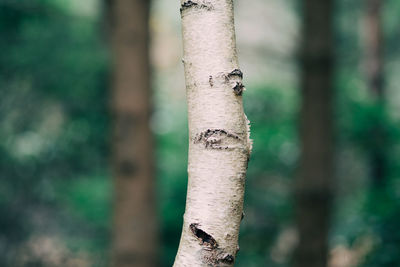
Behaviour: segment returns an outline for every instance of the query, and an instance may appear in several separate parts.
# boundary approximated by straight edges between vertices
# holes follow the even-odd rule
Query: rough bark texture
[[[373,96],[378,109],[384,109],[384,79],[383,56],[383,40],[381,11],[383,5],[382,0],[366,0],[366,14],[367,12],[365,28],[366,60],[366,70],[368,86]],[[374,144],[370,147],[371,177],[375,185],[380,185],[384,182],[386,174],[386,159],[384,143],[385,135],[384,137],[382,121],[378,120],[373,121],[371,134],[372,144]]]
[[[181,1],[181,10],[184,50],[184,63],[188,105],[189,133],[189,140],[188,189],[182,234],[179,248],[174,267],[219,266],[233,266],[238,249],[238,235],[242,214],[245,176],[251,148],[251,142],[249,138],[248,123],[243,111],[242,96],[244,88],[242,81],[243,75],[238,66],[236,51],[232,0],[199,0],[195,1]]]
[[[136,0],[109,0],[109,6],[110,10],[109,17],[111,21],[110,26],[112,38],[113,56],[112,112],[113,116],[112,162],[115,188],[113,228],[112,259],[112,266],[122,267],[127,266],[143,267],[156,266],[157,252],[157,231],[154,195],[154,170],[152,134],[149,125],[151,107],[150,100],[151,93],[150,86],[149,47],[149,15],[150,1]]]
[[[302,103],[300,117],[300,131],[301,149],[300,172],[297,178],[295,191],[296,197],[296,218],[299,235],[299,242],[294,259],[294,267],[320,267],[327,266],[328,242],[332,196],[333,156],[332,88],[332,69],[333,65],[332,58],[332,0],[303,0],[303,36],[301,65],[302,69],[301,86]]]

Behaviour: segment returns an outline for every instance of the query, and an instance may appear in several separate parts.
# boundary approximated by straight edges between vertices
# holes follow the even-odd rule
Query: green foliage
[[[164,129],[156,128],[157,148],[157,168],[158,194],[161,229],[160,230],[162,240],[161,249],[161,263],[163,267],[172,266],[178,248],[182,227],[185,205],[187,182],[187,162],[188,140],[186,120],[187,121],[186,113],[182,111],[182,107],[166,107],[161,104],[156,109],[156,122],[159,127],[164,127]],[[171,121],[165,120],[161,114],[168,114],[175,120]],[[160,92],[156,95],[159,101],[165,100]]]
[[[86,235],[86,240],[92,240],[90,245],[104,250],[108,245],[109,194],[110,188],[105,176],[101,179],[86,179],[77,178],[95,172],[106,173],[108,146],[107,84],[108,80],[107,54],[99,33],[97,21],[93,18],[73,16],[51,1],[29,0],[12,1],[2,0],[0,4],[0,28],[2,32],[0,64],[1,73],[0,78],[1,93],[0,116],[2,123],[0,130],[0,213],[0,266],[9,266],[37,262],[41,266],[47,264],[33,255],[23,263],[19,263],[15,253],[27,244],[32,237],[43,236],[68,240]],[[59,194],[61,183],[68,189],[60,200]],[[89,188],[87,195],[83,197],[83,191]],[[70,207],[68,212],[63,211],[65,207]],[[82,235],[83,230],[92,229]],[[65,227],[56,231],[61,224]]]
[[[242,244],[237,263],[238,266],[281,266],[288,263],[288,258],[280,259],[279,255],[287,253],[274,248],[280,232],[286,230],[290,225],[292,217],[292,210],[290,202],[291,183],[298,158],[298,145],[296,127],[298,103],[297,92],[292,88],[285,88],[261,86],[247,90],[245,97],[245,108],[247,116],[251,122],[251,138],[255,141],[249,165],[246,186],[245,207],[245,216],[242,225],[240,243]],[[275,256],[271,251],[278,251]]]

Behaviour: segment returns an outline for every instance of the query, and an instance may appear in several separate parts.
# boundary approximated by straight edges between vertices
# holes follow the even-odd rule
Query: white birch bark
[[[184,53],[184,63],[188,105],[189,137],[188,189],[182,234],[174,267],[219,266],[233,266],[237,252],[239,227],[243,214],[243,200],[246,171],[251,149],[248,122],[243,110],[242,95],[244,88],[242,81],[243,75],[238,66],[236,49],[232,0],[181,0],[181,7]]]

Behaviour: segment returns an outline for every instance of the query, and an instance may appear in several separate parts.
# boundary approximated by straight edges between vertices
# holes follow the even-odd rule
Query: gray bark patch
[[[216,266],[220,267],[225,266],[230,266],[234,264],[235,258],[234,256],[228,253],[226,253],[221,249],[215,249],[210,251],[204,250],[201,253],[201,260],[206,264],[209,266]]]
[[[238,135],[234,134],[222,129],[207,129],[207,130],[196,135],[193,140],[193,144],[203,144],[205,148],[214,149],[231,149],[239,147],[242,140]]]

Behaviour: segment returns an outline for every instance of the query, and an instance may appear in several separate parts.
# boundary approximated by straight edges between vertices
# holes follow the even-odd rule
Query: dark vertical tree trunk
[[[376,98],[382,99],[384,95],[384,91],[383,84],[384,81],[383,76],[383,71],[382,38],[381,12],[382,6],[382,0],[366,0],[366,12],[367,12],[365,28],[366,44],[366,69],[368,77],[368,83],[369,87]]]
[[[367,83],[373,97],[377,106],[377,112],[383,113],[384,105],[384,81],[383,58],[383,38],[381,12],[383,3],[382,0],[367,0],[366,3],[365,43],[366,47],[366,65]],[[386,162],[384,142],[385,137],[384,137],[382,121],[378,116],[377,120],[376,117],[372,124],[371,134],[372,144],[370,148],[371,176],[374,185],[380,185],[384,182],[386,174]]]
[[[149,123],[151,108],[150,72],[149,55],[149,17],[150,1],[138,0],[108,0],[113,60],[112,100],[111,104],[113,117],[112,161],[115,191],[114,206],[112,256],[112,266],[122,267],[127,266],[143,267],[156,266],[157,252],[157,234],[156,213],[154,195],[155,186],[154,179],[153,141]]]
[[[301,148],[300,171],[296,181],[295,191],[296,201],[296,221],[299,233],[299,243],[294,258],[294,267],[320,267],[327,266],[328,246],[328,239],[330,224],[333,188],[333,127],[332,104],[332,73],[333,67],[332,24],[333,0],[303,0],[303,36],[301,66],[302,70],[301,83],[301,93],[302,103],[300,117],[300,132]]]

